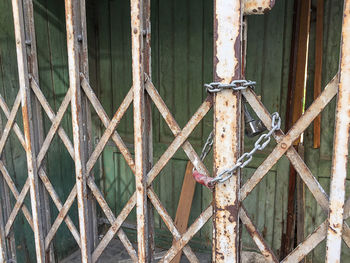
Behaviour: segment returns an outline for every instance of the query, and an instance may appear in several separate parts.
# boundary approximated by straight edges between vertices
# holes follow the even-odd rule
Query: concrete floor
[[[104,263],[127,263],[132,262],[129,256],[124,247],[120,241],[116,239],[113,239],[101,256],[99,262]],[[60,262],[61,263],[81,263],[80,250],[78,250]],[[200,253],[196,253],[198,258],[201,263],[211,263],[211,254]],[[162,251],[162,249],[156,249],[155,258],[155,263],[164,255],[165,251]],[[187,256],[182,256],[181,263],[189,262],[186,257]]]
[[[132,263],[128,254],[119,240],[115,239],[111,241],[111,242],[101,256],[99,262],[104,263]],[[266,262],[264,258],[261,254],[254,252],[250,252],[242,251],[242,263],[264,263]],[[61,263],[81,263],[80,250],[78,250],[60,262]],[[200,253],[196,253],[200,263],[211,263],[211,254]],[[166,251],[160,249],[156,249],[155,262],[156,262],[163,256]],[[183,254],[181,261],[181,263],[189,262],[187,258]]]

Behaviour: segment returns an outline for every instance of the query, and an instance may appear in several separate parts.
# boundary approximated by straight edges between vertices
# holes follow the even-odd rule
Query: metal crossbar
[[[146,84],[146,88],[148,93],[162,114],[167,116],[165,120],[176,137],[174,141],[156,163],[148,174],[147,184],[150,185],[167,163],[181,146],[197,168],[203,171],[208,171],[187,139],[193,130],[210,109],[212,105],[210,97],[205,101],[197,111],[182,131],[149,79]],[[129,91],[121,105],[110,122],[108,118],[86,79],[82,75],[82,88],[100,117],[106,128],[105,132],[98,143],[89,159],[87,166],[87,171],[91,170],[102,152],[108,140],[112,137],[116,145],[130,161],[128,163],[131,169],[134,163],[130,153],[115,130],[119,122],[126,111],[132,100],[132,90]],[[92,262],[95,262],[112,239],[117,232],[121,231],[120,227],[123,222],[136,204],[136,193],[133,194],[117,218],[114,215],[100,192],[94,181],[88,178],[88,184],[111,224],[112,225],[94,251],[92,255]],[[155,199],[154,192],[149,188],[147,193],[152,203],[159,213],[163,215],[168,226],[174,226],[174,222],[169,220],[170,216],[167,216],[166,210],[161,210],[161,203]],[[195,256],[189,249],[185,249],[185,254],[192,260]],[[204,213],[201,221],[203,224],[212,216],[207,217],[209,213]],[[182,236],[174,235],[176,240]],[[135,257],[136,253],[129,253],[130,255]],[[170,231],[173,233],[178,233],[177,230]],[[196,231],[200,230],[195,228]]]
[[[282,131],[275,132],[275,138],[278,144],[266,160],[259,167],[252,176],[241,189],[241,203],[278,160],[285,154],[315,198],[318,203],[327,215],[329,202],[327,195],[321,186],[293,147],[291,147],[293,142],[309,125],[313,120],[325,107],[337,93],[338,89],[338,76],[336,75],[330,83],[326,87],[322,94],[314,102],[304,114],[285,136]],[[298,262],[303,258],[326,237],[327,219],[319,227],[285,258],[281,262]],[[271,129],[271,119],[270,115],[257,96],[250,90],[241,92],[245,97],[256,113],[258,117],[262,120],[267,128]],[[349,227],[344,221],[343,230],[343,239],[349,247]],[[350,198],[347,202],[350,202]]]
[[[72,145],[69,138],[64,131],[59,125],[70,101],[71,96],[69,90],[67,93],[58,111],[56,116],[35,81],[32,87],[34,92],[37,96],[52,123],[52,125],[46,137],[37,157],[37,165],[39,168],[39,175],[51,197],[58,210],[62,209],[62,204],[59,198],[45,172],[40,166],[47,152],[51,142],[57,130],[69,153],[72,153]],[[15,208],[11,214],[5,228],[6,235],[8,235],[18,211],[21,207],[31,227],[33,227],[33,223],[29,211],[23,203],[25,197],[29,189],[29,181],[27,180],[20,195],[19,194],[4,164],[0,161],[0,169],[8,185],[17,201]],[[69,216],[64,219],[68,227],[79,246],[80,242],[79,234],[77,230]],[[25,142],[23,134],[16,122],[13,121],[13,129],[24,149],[25,149]],[[1,96],[0,101],[2,109],[6,117],[10,118],[11,114],[9,113],[8,108],[3,98]],[[46,250],[48,248],[53,236],[51,233],[46,240],[45,243]],[[75,158],[73,154],[71,158]],[[56,227],[55,232],[58,231]]]
[[[148,262],[152,257],[150,249],[152,245],[148,238],[153,230],[149,222],[149,203],[154,207],[174,238],[174,242],[159,262],[169,262],[182,250],[190,262],[200,262],[188,243],[212,216],[215,226],[213,245],[214,259],[219,262],[238,261],[238,217],[268,262],[279,262],[276,256],[257,229],[242,203],[283,155],[287,157],[324,212],[331,216],[280,262],[299,262],[314,249],[328,234],[327,249],[331,239],[339,242],[340,236],[350,248],[350,228],[329,209],[339,197],[333,195],[329,197],[295,149],[292,144],[326,106],[338,92],[339,77],[335,76],[322,93],[286,134],[279,129],[272,134],[278,144],[243,186],[239,187],[239,171],[224,184],[217,185],[214,194],[214,202],[207,207],[184,233],[180,233],[172,219],[152,187],[152,183],[181,147],[197,171],[209,177],[209,172],[188,140],[190,135],[215,103],[214,114],[216,118],[214,124],[215,171],[216,175],[238,158],[240,137],[240,97],[241,93],[268,129],[271,130],[271,116],[251,88],[232,92],[227,89],[231,80],[241,78],[240,49],[235,47],[237,39],[240,44],[242,10],[245,11],[243,1],[228,2],[221,0],[215,0],[215,57],[215,81],[217,94],[210,94],[181,130],[178,124],[151,81],[150,22],[150,1],[131,0],[133,85],[111,119],[107,114],[89,83],[86,29],[85,1],[66,0],[67,39],[70,85],[56,114],[40,89],[37,65],[32,0],[12,0],[13,7],[20,86],[11,111],[0,94],[0,106],[7,120],[0,137],[0,155],[2,155],[12,129],[27,154],[28,178],[19,193],[2,157],[0,161],[0,170],[4,183],[17,201],[11,212],[8,206],[6,218],[2,215],[4,208],[0,212],[0,261],[7,257],[5,239],[10,236],[14,221],[21,209],[34,233],[37,262],[54,262],[51,243],[63,221],[67,226],[80,248],[83,263],[96,262],[113,238],[117,235],[134,262]],[[111,138],[135,176],[136,189],[118,216],[113,213],[95,181],[91,171]],[[59,136],[75,164],[76,182],[64,204],[60,199],[46,172],[44,161],[55,135]],[[152,152],[150,105],[152,101],[174,135],[174,139],[155,164],[151,166]],[[132,103],[134,109],[135,161],[116,129],[119,123]],[[134,248],[121,226],[136,205],[138,227],[138,253]],[[94,149],[85,137],[90,137],[90,104],[96,112],[105,129],[103,134]],[[96,214],[95,203],[88,196],[93,196],[106,216],[111,226],[101,240],[97,243],[94,222]],[[72,108],[73,132],[73,144],[60,123],[70,104]],[[49,213],[42,213],[41,206],[47,207],[46,193],[50,196],[59,212],[52,225]],[[51,126],[44,137],[41,120],[38,116],[33,117],[33,112],[41,112],[42,108],[51,122]],[[67,213],[77,198],[79,217],[79,232]],[[24,133],[15,121],[20,106],[22,110]],[[344,204],[343,220],[350,218],[350,198]],[[333,235],[327,221],[333,222],[342,222]],[[31,36],[32,49],[29,55],[25,45],[27,36]],[[32,209],[28,209],[24,202],[29,190]],[[344,179],[342,175],[332,178],[332,187],[336,188],[336,182]],[[229,20],[223,10],[232,10]],[[225,140],[238,143],[233,146],[225,144]],[[229,212],[231,225],[224,219]],[[346,8],[350,9],[350,0],[345,0]],[[228,123],[233,129],[225,132]],[[227,65],[231,65],[235,72],[231,72]],[[340,254],[340,249],[334,247],[335,252]],[[327,252],[327,259],[334,256]],[[46,191],[41,193],[42,185]],[[221,260],[222,251],[226,253]],[[147,127],[143,120],[149,122]],[[236,66],[230,64],[233,60]]]

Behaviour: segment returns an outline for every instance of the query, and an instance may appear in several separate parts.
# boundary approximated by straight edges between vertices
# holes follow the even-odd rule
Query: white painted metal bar
[[[131,0],[131,23],[132,45],[132,69],[134,98],[134,136],[135,158],[135,172],[137,200],[136,204],[137,218],[138,259],[138,263],[149,262],[148,245],[148,226],[146,182],[147,169],[146,156],[146,149],[145,118],[144,73],[143,39],[142,38],[144,28],[143,21],[143,9],[144,1],[138,0]]]
[[[87,198],[88,194],[87,184],[86,163],[88,156],[87,142],[84,131],[84,119],[86,120],[85,112],[80,83],[80,72],[87,70],[87,53],[86,44],[82,45],[86,40],[86,27],[84,31],[82,20],[85,20],[85,0],[76,1],[72,0],[65,0],[66,20],[67,42],[68,56],[69,78],[69,84],[72,95],[71,105],[72,111],[72,121],[75,164],[76,188],[78,204],[78,208],[81,248],[82,263],[90,263],[91,259],[93,243],[90,236],[92,230],[90,226],[92,218],[89,218],[89,206]]]
[[[33,4],[32,0],[22,0],[23,6],[24,28],[21,29],[24,30],[26,39],[26,53],[28,64],[29,76],[27,76],[29,80],[33,79],[39,83],[39,75],[37,55],[36,42],[36,38],[34,20],[34,11]],[[31,101],[32,105],[34,129],[34,142],[36,151],[35,154],[37,156],[40,148],[43,144],[44,136],[44,129],[41,106],[39,101],[31,91],[32,100]],[[51,219],[49,203],[49,195],[41,181],[39,179],[39,194],[42,212],[43,230],[45,236],[49,230],[51,226]],[[49,248],[46,252],[46,260],[49,262],[54,262],[55,258],[52,243]],[[38,169],[46,172],[46,163],[44,159],[39,166],[37,163]]]
[[[234,80],[241,79],[241,48],[242,17],[243,1],[214,0],[214,82],[230,83]],[[214,193],[213,242],[212,240],[213,262],[222,262],[239,263],[239,219],[238,219],[239,207],[240,170],[227,181],[216,185]],[[226,169],[231,168],[232,164],[236,162],[240,154],[241,110],[241,96],[239,92],[235,92],[231,90],[224,90],[214,95],[214,170],[213,168],[214,177]]]
[[[32,108],[32,99],[29,81],[28,60],[27,62],[26,42],[25,27],[23,15],[23,4],[21,0],[13,0],[12,3],[14,22],[17,56],[18,73],[21,95],[22,113],[25,139],[26,143],[26,147],[27,165],[30,189],[31,202],[34,227],[34,233],[37,261],[39,263],[45,263],[49,258],[46,259],[44,243],[44,228],[43,230],[44,219],[41,208],[42,208],[44,204],[40,197],[40,189],[37,164],[36,159],[36,152],[38,145],[37,138],[35,132],[37,129],[38,121]]]
[[[333,145],[333,149],[332,172],[330,188],[329,212],[327,233],[326,254],[326,263],[333,263],[340,262],[343,219],[345,196],[345,183],[347,172],[348,146],[349,142],[350,118],[350,108],[349,104],[350,100],[350,24],[350,0],[344,0],[342,35],[340,64],[339,79],[340,77],[336,114],[335,133]]]

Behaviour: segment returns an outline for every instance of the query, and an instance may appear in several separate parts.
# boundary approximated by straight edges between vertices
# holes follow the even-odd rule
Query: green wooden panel
[[[305,161],[315,177],[319,180],[328,195],[329,193],[329,188],[331,172],[331,161],[333,149],[336,98],[334,98],[322,113],[321,136],[321,145],[320,149],[313,149],[313,134],[312,125],[305,131]],[[324,24],[323,49],[322,89],[330,81],[337,72],[339,67],[339,60],[343,4],[343,1],[333,0],[326,0],[324,3]],[[314,230],[326,217],[310,192],[306,189],[306,196],[305,235],[311,234]],[[311,19],[311,24],[309,42],[309,57],[308,74],[306,96],[306,108],[312,103],[313,99],[314,64],[315,56],[314,52],[315,48],[315,19]],[[307,262],[323,262],[325,253],[325,240],[307,257]],[[341,261],[345,262],[349,261],[349,249],[343,245]],[[346,195],[349,196],[349,182],[347,181],[346,186],[347,190]],[[316,14],[316,9],[312,8],[313,14]],[[314,7],[317,1],[312,2]]]
[[[152,5],[152,76],[154,84],[181,127],[183,127],[207,95],[202,84],[212,81],[213,28],[212,19],[212,1],[207,0],[185,1],[165,1],[153,0]],[[270,14],[263,16],[253,16],[248,18],[249,27],[248,34],[247,78],[258,81],[257,93],[262,95],[262,99],[271,112],[278,111],[283,115],[285,111],[285,99],[280,96],[286,93],[288,77],[292,12],[293,1],[277,1],[276,6]],[[97,20],[99,47],[98,64],[100,97],[109,115],[113,114],[131,85],[129,6],[123,1],[102,1],[98,6],[98,15]],[[260,193],[266,200],[259,210],[251,210],[252,215],[256,217],[259,228],[276,251],[280,248],[280,242],[284,225],[288,180],[286,169],[289,163],[283,158],[272,173],[262,184]],[[124,184],[126,179],[130,188],[131,173],[123,170],[125,166],[117,149],[112,146],[103,153],[104,172],[101,185],[108,186],[107,199],[113,209],[120,210],[126,201],[120,194],[127,189],[128,195],[130,190]],[[174,217],[184,174],[187,158],[183,151],[179,150],[155,181],[154,188],[170,215]],[[173,139],[173,135],[158,113],[157,109],[153,108],[154,163],[158,160]],[[212,200],[212,192],[197,185],[190,218],[190,224]],[[198,153],[212,127],[212,114],[210,113],[192,134],[190,140]],[[118,127],[119,132],[132,149],[132,113],[130,109]],[[210,221],[195,237],[204,241],[206,247],[210,247],[212,229]],[[168,233],[159,216],[155,215],[155,224],[159,233]],[[251,168],[255,169],[272,149],[272,145],[268,150],[260,155]],[[212,169],[212,154],[206,161],[208,168]],[[251,243],[250,237],[244,236],[244,243]],[[247,140],[246,147],[250,148],[252,140]],[[161,236],[157,238],[162,244],[166,244]],[[262,216],[265,207],[267,212]]]
[[[12,13],[8,10],[12,10],[11,1],[1,1],[0,6],[0,79],[1,93],[11,110],[15,98],[19,90],[16,58],[15,41],[14,37],[13,20]],[[6,144],[5,149],[6,162],[9,172],[18,188],[22,189],[27,176],[26,172],[26,155],[15,134],[11,132],[10,137]],[[34,240],[31,229],[25,219],[20,212],[14,223],[17,252],[17,262],[24,262],[28,259],[33,258],[34,254]],[[16,119],[22,129],[21,120],[21,110],[19,110]],[[3,114],[1,114],[2,122],[4,126],[7,120]],[[25,204],[31,209],[28,196],[25,200]],[[12,203],[13,205],[15,200],[11,194]]]
[[[182,128],[207,96],[202,84],[212,81],[213,27],[212,0],[178,1],[152,0],[152,78],[156,87]],[[112,0],[93,1],[89,0],[87,4],[91,83],[108,115],[112,117],[131,85],[131,55],[129,2]],[[257,93],[262,95],[262,100],[271,112],[278,111],[284,116],[285,108],[285,99],[288,77],[291,27],[293,0],[276,1],[276,7],[266,16],[249,16],[247,71],[247,78],[258,81]],[[63,1],[36,0],[35,5],[35,21],[37,29],[38,50],[41,87],[53,109],[57,110],[68,87],[67,61]],[[266,177],[246,201],[248,210],[267,241],[278,252],[285,220],[288,178],[288,161],[283,158]],[[116,147],[110,144],[102,154],[103,169],[97,180],[112,210],[117,214],[131,195],[135,187],[133,177]],[[12,18],[10,13],[2,10],[11,10],[10,0],[0,2],[0,25],[1,90],[11,106],[18,87],[17,73],[13,35]],[[183,151],[179,150],[155,181],[154,188],[171,216],[175,215],[185,169],[187,158]],[[73,163],[59,138],[55,138],[50,147],[47,160],[49,175],[61,199],[65,200],[75,181]],[[173,139],[173,135],[154,107],[153,108],[154,163],[158,160]],[[25,169],[25,156],[14,136],[12,135],[5,152],[12,172],[16,177],[16,182],[21,186],[26,178]],[[190,224],[212,201],[212,193],[198,184],[196,189],[190,217]],[[212,127],[212,116],[210,112],[192,134],[190,139],[198,153]],[[54,242],[59,257],[65,256],[74,246],[74,242],[66,227],[62,226]],[[133,140],[133,123],[131,106],[117,129],[132,150]],[[195,248],[210,249],[212,229],[210,220],[201,231],[197,234],[192,243]],[[27,228],[24,237],[19,238],[21,257],[33,260],[32,232]],[[159,216],[155,215],[159,244],[170,246],[169,233]],[[243,171],[243,177],[247,178],[270,152],[271,148],[260,154],[254,160],[250,167]],[[93,112],[94,136],[100,136],[105,130]],[[70,137],[71,135],[70,109],[64,117],[62,125]],[[244,247],[254,249],[250,238],[245,232],[242,239]],[[70,215],[77,226],[77,208],[73,205]],[[207,169],[212,170],[212,154],[206,160]],[[51,124],[44,113],[46,133]],[[135,223],[135,210],[127,220]],[[246,140],[246,150],[252,146],[252,140]],[[52,204],[52,214],[54,218],[58,212]],[[23,222],[21,216],[16,222],[17,226]],[[131,238],[134,233],[128,232]]]

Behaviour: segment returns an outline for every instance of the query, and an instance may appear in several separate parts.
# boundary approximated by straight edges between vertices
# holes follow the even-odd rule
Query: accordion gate
[[[180,234],[173,221],[152,188],[152,182],[181,146],[198,172],[209,175],[208,171],[187,139],[194,129],[214,105],[214,176],[233,165],[241,153],[241,96],[242,94],[268,129],[271,129],[271,116],[254,92],[250,89],[239,92],[225,90],[213,95],[209,95],[182,130],[152,83],[151,73],[150,22],[150,0],[131,0],[132,64],[133,85],[111,120],[107,115],[89,83],[85,5],[85,0],[65,0],[69,77],[69,88],[57,113],[53,111],[40,88],[35,39],[35,31],[32,0],[12,0],[19,80],[19,90],[11,110],[1,95],[0,106],[8,121],[1,130],[0,149],[2,156],[0,163],[1,178],[0,229],[0,262],[12,262],[16,260],[16,250],[13,232],[13,222],[21,209],[34,234],[37,263],[55,262],[52,240],[63,221],[67,226],[81,250],[82,262],[96,262],[111,240],[117,235],[134,262],[151,262],[153,254],[153,244],[152,209],[156,209],[176,241],[159,262],[169,262],[182,250],[190,262],[200,262],[188,243],[208,220],[213,216],[213,262],[239,262],[239,219],[245,227],[268,262],[279,262],[251,220],[242,202],[283,155],[287,157],[328,217],[322,224],[280,262],[299,262],[323,240],[327,237],[326,262],[340,262],[340,249],[342,240],[350,247],[350,227],[342,220],[350,217],[350,200],[345,200],[345,185],[350,117],[349,109],[350,87],[345,84],[350,82],[350,0],[344,0],[344,9],[340,66],[338,75],[327,85],[321,94],[286,134],[279,130],[274,133],[277,146],[241,188],[239,172],[226,182],[215,186],[213,203],[203,211],[185,233]],[[231,0],[214,0],[214,81],[229,83],[242,77],[241,59],[242,55],[242,14],[254,14],[271,9],[275,1]],[[330,197],[327,195],[294,148],[292,144],[337,94],[338,96]],[[91,171],[110,138],[118,147],[135,176],[136,190],[118,216],[113,213],[95,181]],[[50,182],[45,165],[45,156],[56,133],[59,136],[75,163],[76,183],[66,200],[61,200]],[[27,156],[28,177],[22,189],[18,189],[6,167],[3,151],[11,129],[16,134]],[[153,102],[174,135],[174,140],[156,163],[152,165],[152,133],[151,106]],[[132,102],[134,113],[134,138],[135,160],[115,129]],[[136,205],[138,251],[136,251],[120,226]],[[103,135],[95,148],[91,147],[91,129],[90,110],[92,106],[105,128]],[[111,226],[102,239],[97,239],[96,205],[101,207]],[[73,131],[73,143],[59,123],[70,104],[71,108]],[[76,197],[78,202],[79,230],[67,214]],[[43,121],[40,117],[43,110],[52,123],[48,133],[44,135]],[[48,206],[50,197],[59,211],[57,218],[51,219]],[[21,105],[23,120],[23,133],[15,120]],[[23,202],[30,191],[31,213]],[[17,202],[11,207],[10,193]]]

